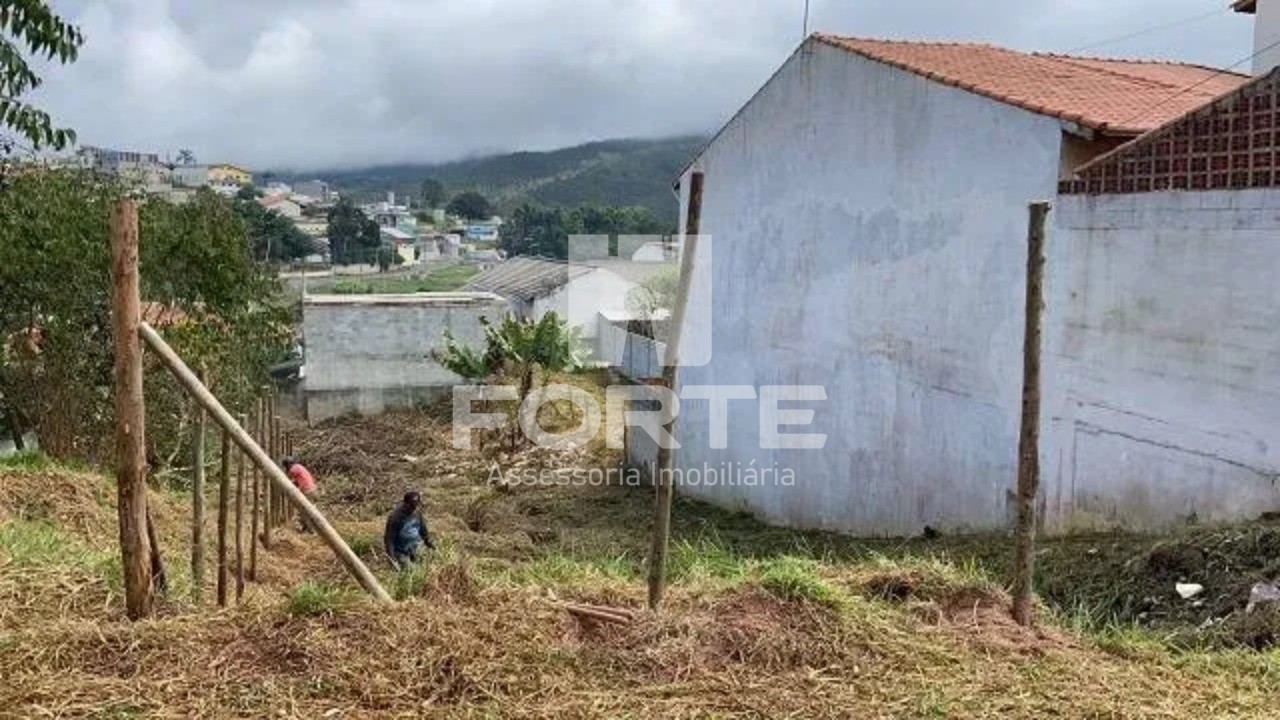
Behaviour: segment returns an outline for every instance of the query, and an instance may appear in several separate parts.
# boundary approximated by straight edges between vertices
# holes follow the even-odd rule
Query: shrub
[[[294,588],[289,597],[287,610],[291,615],[309,617],[331,615],[349,605],[351,601],[348,593],[341,588],[323,582],[307,581]]]

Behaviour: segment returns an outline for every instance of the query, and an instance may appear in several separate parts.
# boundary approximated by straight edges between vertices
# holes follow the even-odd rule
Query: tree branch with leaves
[[[76,137],[72,129],[55,127],[49,113],[22,100],[23,96],[40,87],[43,80],[32,68],[27,56],[38,57],[65,65],[76,61],[84,39],[79,29],[53,12],[47,3],[40,0],[0,0],[0,124],[14,131],[27,140],[35,150],[46,146],[61,150],[75,143]]]

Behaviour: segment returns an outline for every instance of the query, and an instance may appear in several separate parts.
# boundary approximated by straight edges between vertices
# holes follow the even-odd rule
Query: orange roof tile
[[[1137,135],[1167,123],[1248,82],[1247,75],[1191,64],[1112,59],[1020,52],[983,44],[911,42],[865,39],[818,34],[813,37],[820,42],[1024,109],[1077,123],[1113,135]]]

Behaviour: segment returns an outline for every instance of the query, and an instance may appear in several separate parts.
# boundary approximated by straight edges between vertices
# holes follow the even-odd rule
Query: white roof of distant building
[[[522,256],[511,259],[476,276],[465,286],[466,290],[490,292],[506,297],[527,301],[550,293],[579,277],[594,272],[595,268],[585,265],[573,264],[560,260]]]

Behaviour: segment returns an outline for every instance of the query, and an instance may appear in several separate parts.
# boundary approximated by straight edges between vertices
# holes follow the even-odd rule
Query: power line
[[[1280,47],[1280,39],[1233,63],[1181,89],[1159,102],[1145,109],[1133,117],[1123,122],[1122,125],[1126,125],[1144,116],[1148,115],[1160,107],[1192,90],[1199,87],[1236,68],[1275,48]]]
[[[1121,42],[1146,35],[1176,28],[1231,12],[1233,8],[1229,7],[1219,8],[1210,12],[1150,27],[1123,35],[1080,46],[1066,51],[1068,53],[1075,53]]]

